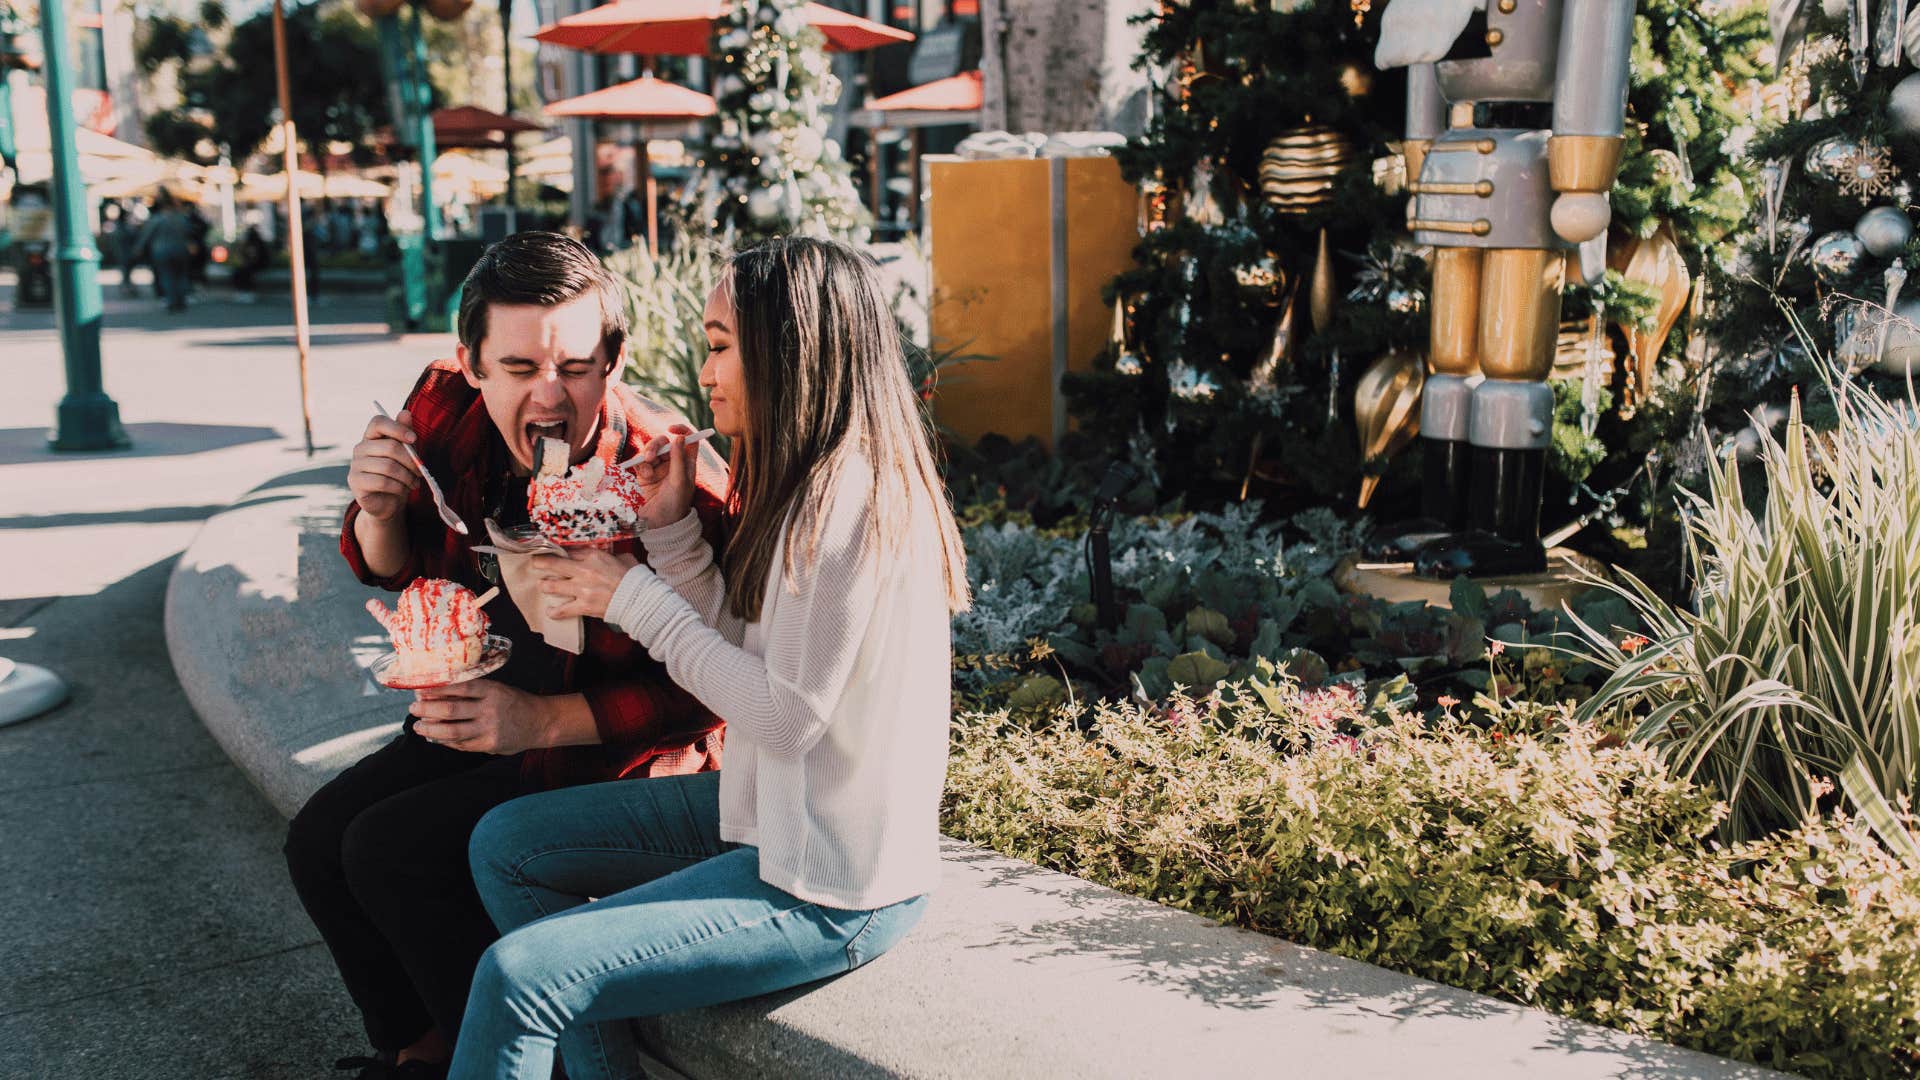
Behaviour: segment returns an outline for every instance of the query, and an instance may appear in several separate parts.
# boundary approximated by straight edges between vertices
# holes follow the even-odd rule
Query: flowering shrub
[[[1149,710],[1124,701],[1038,723],[1010,723],[1005,712],[961,715],[949,773],[943,825],[953,835],[1174,906],[1456,986],[1720,1054],[1819,1076],[1914,1076],[1920,1059],[1920,874],[1902,867],[1850,818],[1814,819],[1762,841],[1725,848],[1707,842],[1725,809],[1705,790],[1670,773],[1653,751],[1556,717],[1552,739],[1528,733],[1540,720],[1483,728],[1404,715],[1378,724],[1368,702],[1349,688],[1304,689],[1284,680],[1257,694],[1237,687]]]

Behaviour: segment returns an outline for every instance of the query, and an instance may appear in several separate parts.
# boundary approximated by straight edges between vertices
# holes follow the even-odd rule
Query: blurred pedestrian
[[[163,189],[154,201],[153,211],[142,232],[136,248],[136,259],[144,258],[154,269],[157,291],[170,313],[184,312],[187,305],[189,247],[192,239],[192,228],[186,212],[170,193]]]

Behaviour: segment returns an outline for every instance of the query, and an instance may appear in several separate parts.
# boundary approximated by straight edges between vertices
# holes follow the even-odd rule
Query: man
[[[721,725],[631,639],[598,621],[589,621],[579,657],[546,645],[505,594],[488,605],[493,631],[514,641],[510,662],[493,677],[419,694],[401,734],[319,790],[291,823],[285,850],[296,890],[332,953],[379,1057],[342,1059],[363,1078],[443,1076],[478,958],[497,935],[472,885],[467,859],[468,836],[486,810],[524,793],[587,782],[718,769]],[[441,577],[482,592],[499,576],[497,564],[469,550],[477,540],[446,529],[403,444],[417,452],[462,520],[482,538],[486,517],[507,525],[526,521],[526,491],[540,437],[563,439],[575,464],[596,456],[610,464],[632,455],[679,416],[643,402],[617,380],[627,328],[625,301],[613,279],[583,245],[556,233],[516,233],[486,250],[465,281],[459,316],[457,361],[430,364],[395,418],[374,417],[352,455],[341,551],[361,581],[396,591],[418,577]],[[712,536],[719,517],[725,472],[711,451],[701,458],[697,507]]]

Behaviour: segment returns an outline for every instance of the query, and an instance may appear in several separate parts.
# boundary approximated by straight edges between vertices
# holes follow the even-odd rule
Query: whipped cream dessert
[[[612,468],[598,458],[568,469],[566,446],[557,440],[541,439],[537,459],[541,466],[529,484],[528,505],[529,518],[542,534],[558,542],[585,541],[629,534],[635,530],[640,509],[645,503],[638,481],[629,470]]]
[[[367,601],[367,610],[388,632],[397,657],[392,674],[407,677],[457,672],[476,666],[482,658],[490,620],[471,591],[460,584],[442,579],[423,578],[415,580],[400,594],[391,612],[377,599]]]

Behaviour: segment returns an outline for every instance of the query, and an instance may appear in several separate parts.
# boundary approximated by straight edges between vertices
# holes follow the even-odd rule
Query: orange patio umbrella
[[[881,113],[935,112],[940,113],[977,111],[984,106],[984,90],[982,72],[974,70],[915,87],[871,101],[866,108]],[[956,122],[943,116],[940,122]]]
[[[565,118],[630,121],[640,124],[701,119],[715,115],[718,106],[713,97],[646,74],[634,80],[547,105],[543,111],[549,116]],[[643,131],[637,142],[636,155],[647,206],[647,233],[650,252],[657,255],[657,186],[651,170],[646,137]]]
[[[534,39],[557,46],[599,53],[705,56],[710,54],[715,21],[724,15],[725,0],[621,0],[562,18],[537,32]],[[914,40],[913,34],[816,3],[808,3],[801,11],[808,24],[822,31],[831,51],[860,51]]]

